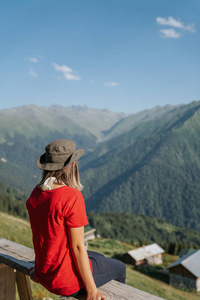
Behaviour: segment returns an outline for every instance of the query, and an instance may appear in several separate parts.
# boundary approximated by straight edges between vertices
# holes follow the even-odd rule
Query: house
[[[185,248],[181,250],[178,255],[180,258],[191,253],[195,251],[195,249],[193,248]]]
[[[84,232],[84,239],[85,243],[86,241],[95,239],[96,235],[95,236],[96,231],[97,230],[93,228],[88,225],[86,227],[85,225]]]
[[[178,288],[184,288],[189,290],[193,290],[200,291],[200,249],[192,252],[184,256],[167,267],[169,271],[170,285],[171,285]]]
[[[156,264],[161,264],[162,262],[162,255],[165,251],[157,244],[156,243],[145,246],[143,246],[139,248],[132,250],[128,251],[124,256],[125,262],[128,263],[135,264],[133,265],[138,266],[144,264],[151,264],[149,265]]]

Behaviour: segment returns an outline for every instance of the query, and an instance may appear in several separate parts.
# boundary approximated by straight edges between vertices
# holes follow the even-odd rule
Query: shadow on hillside
[[[167,271],[161,267],[160,266],[144,265],[143,266],[137,267],[133,266],[133,268],[137,271],[150,277],[161,281],[165,283],[169,284],[169,276]],[[117,259],[125,263],[124,259],[124,255],[121,253],[113,256],[112,258]]]
[[[165,270],[158,266],[154,266],[146,265],[141,267],[135,268],[135,270],[150,277],[161,281],[165,283],[169,284],[169,276],[167,272]]]

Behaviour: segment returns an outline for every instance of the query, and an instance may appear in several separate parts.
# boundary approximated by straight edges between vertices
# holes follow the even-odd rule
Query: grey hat
[[[46,152],[41,156],[39,157],[37,161],[37,165],[40,169],[45,170],[52,171],[59,170],[79,159],[84,153],[84,149],[76,150],[76,145],[73,141],[64,139],[62,140],[58,140],[54,141],[46,146],[45,149]]]

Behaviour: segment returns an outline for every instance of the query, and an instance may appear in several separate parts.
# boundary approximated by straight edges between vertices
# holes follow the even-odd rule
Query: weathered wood
[[[13,269],[3,264],[0,264],[0,299],[3,300],[15,300],[16,298],[16,293],[15,282],[16,274]]]
[[[147,300],[145,299],[154,300],[163,300],[163,298],[158,297],[145,292],[140,290],[126,285],[118,282],[114,280],[112,280],[99,288],[100,291],[106,296],[106,300]],[[67,299],[71,300],[75,299],[82,300],[86,300],[86,296],[82,295],[83,296],[78,296],[66,298],[61,298],[62,300]]]
[[[33,300],[32,294],[31,292],[30,281],[28,276],[18,271],[16,273],[16,279],[18,291],[20,300]]]
[[[113,280],[99,288],[102,293],[106,296],[106,299],[112,300],[110,299],[121,300],[143,300],[147,299],[156,300],[163,299],[145,292],[135,288],[129,286],[118,282],[114,280]]]
[[[34,257],[35,259],[34,251],[31,249],[16,243],[9,241],[5,239],[0,239],[0,261],[14,269],[18,270],[17,274],[18,288],[20,294],[24,297],[19,300],[31,300],[31,293],[28,286],[27,280],[27,276],[23,275],[25,274],[29,275],[29,269],[34,266]],[[105,295],[107,300],[147,300],[145,299],[154,300],[159,300],[163,299],[126,285],[112,280],[98,289]],[[61,298],[64,299],[75,299],[84,300],[87,298],[84,296],[76,296],[78,297]],[[1,285],[1,280],[3,280],[3,285],[7,284],[4,282],[6,277],[2,277],[0,280],[0,287]],[[15,300],[15,298],[3,298],[0,300]],[[20,272],[23,273],[21,276]]]
[[[0,238],[0,263],[4,263],[12,268],[17,270],[25,274],[29,275],[29,268],[34,267],[34,263],[35,257],[34,250],[14,242],[4,239]]]

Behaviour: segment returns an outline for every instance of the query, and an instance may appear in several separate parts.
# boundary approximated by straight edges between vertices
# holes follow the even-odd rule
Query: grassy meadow
[[[191,292],[179,290],[174,288],[170,286],[166,283],[158,279],[152,278],[154,277],[153,268],[151,271],[151,277],[146,274],[142,271],[136,271],[132,265],[127,265],[127,279],[126,283],[129,285],[168,300],[196,300],[200,298],[200,293]],[[4,238],[20,243],[32,248],[31,233],[29,222],[23,219],[14,217],[5,213],[0,212],[0,237]],[[133,248],[131,245],[114,240],[110,239],[96,239],[96,240],[88,242],[88,249],[94,251],[100,252],[109,257],[113,257],[117,258],[122,259],[122,254]],[[49,299],[58,300],[60,297],[47,292],[42,286],[31,281],[33,296],[33,300],[41,300],[45,298],[49,297]],[[163,259],[163,265],[159,267],[161,269],[172,262],[178,258],[164,253]],[[19,299],[17,294],[17,300]]]

